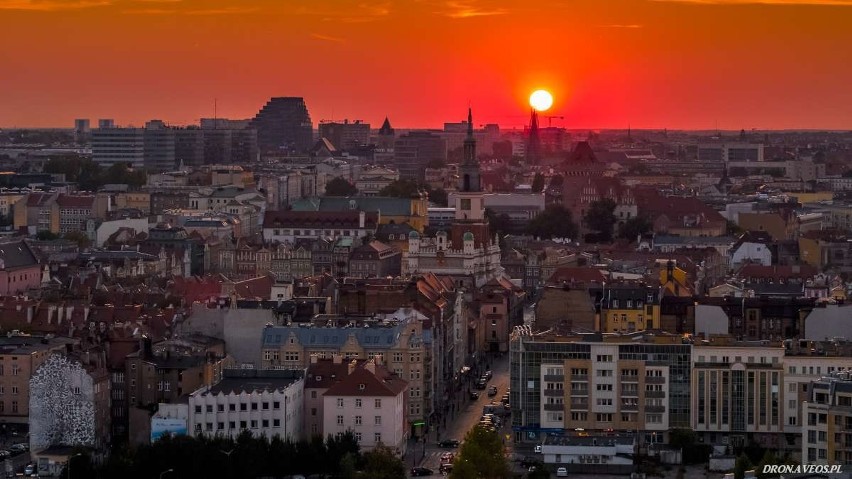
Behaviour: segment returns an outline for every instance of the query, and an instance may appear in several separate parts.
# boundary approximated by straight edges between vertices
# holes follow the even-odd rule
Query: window
[[[229,429],[236,429],[236,422],[234,421],[229,421],[228,425]]]
[[[273,404],[273,409],[278,410],[276,409],[280,409],[280,402],[278,401],[274,401]]]
[[[265,419],[263,420],[262,421],[262,427],[264,428],[268,428],[269,426],[269,420]]]
[[[343,415],[337,415],[337,425],[343,425],[344,418]]]
[[[202,407],[200,405],[196,405],[195,408],[195,413],[197,414],[201,414],[202,410]]]
[[[378,426],[380,426],[382,423],[382,417],[380,416],[375,416],[374,420],[374,424]]]
[[[382,439],[381,433],[380,432],[376,432],[374,435],[374,440],[376,444],[381,443]]]
[[[362,416],[355,416],[355,425],[357,426],[361,426],[362,424]]]
[[[344,401],[342,398],[338,398],[337,401],[337,408],[343,408],[344,406]]]
[[[258,423],[257,420],[251,420],[251,422],[250,424],[252,429],[256,429],[258,427]]]
[[[251,405],[251,410],[254,411],[258,410],[258,403],[256,402],[252,402]]]
[[[317,408],[311,408],[311,416],[316,416],[317,414]]]
[[[247,403],[240,403],[240,411],[246,411],[248,410]]]
[[[229,405],[229,411],[232,412],[236,411],[236,404],[232,403],[230,404]]]
[[[263,402],[262,405],[262,409],[264,410],[268,410],[269,408],[269,402]]]
[[[280,419],[273,419],[273,427],[277,428],[280,427]],[[314,426],[316,426],[315,424]]]
[[[361,408],[362,406],[362,399],[360,398],[356,398],[355,401],[355,407],[357,408]]]
[[[381,399],[375,399],[375,404],[374,402],[375,408],[380,409],[381,407]]]
[[[206,405],[206,409],[205,407],[207,413],[212,413],[213,411],[213,405]]]
[[[357,432],[354,434],[356,441],[360,443],[362,439],[362,434],[361,432]]]
[[[317,391],[311,391],[311,397],[312,399],[316,399],[317,397]]]

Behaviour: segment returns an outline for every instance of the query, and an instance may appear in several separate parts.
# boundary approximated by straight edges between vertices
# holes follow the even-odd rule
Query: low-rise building
[[[337,434],[352,430],[362,450],[370,450],[381,444],[389,447],[398,454],[405,455],[409,428],[406,416],[409,392],[408,383],[371,359],[362,363],[352,360],[347,364],[348,373],[328,388],[323,395],[323,432],[327,434]]]
[[[189,435],[225,436],[235,438],[243,431],[250,431],[253,436],[271,438],[277,436],[285,440],[297,441],[303,438],[302,430],[304,401],[304,370],[271,370],[241,369],[224,371],[224,379],[212,386],[205,386],[189,395]]]
[[[623,474],[629,474],[634,471],[633,457],[637,454],[637,444],[635,435],[608,434],[604,435],[576,433],[572,435],[552,435],[547,437],[543,443],[541,449],[544,463],[555,468],[565,468],[569,474],[581,474],[586,473],[618,475]]]
[[[9,336],[0,336],[0,394],[0,419],[3,423],[22,424],[27,424],[29,420],[30,406],[30,391],[29,382],[34,372],[53,354],[65,354],[72,341],[67,339],[33,336],[12,331]]]
[[[337,212],[321,211],[270,211],[266,212],[263,223],[263,237],[265,241],[271,242],[275,241],[293,243],[299,239],[312,239],[324,237],[337,238],[342,237],[363,238],[374,234],[380,218],[380,214],[354,210]]]
[[[802,415],[803,421],[801,439],[802,446],[801,453],[803,463],[812,464],[852,465],[852,374],[847,370],[827,377],[811,382],[807,401],[802,404]]]

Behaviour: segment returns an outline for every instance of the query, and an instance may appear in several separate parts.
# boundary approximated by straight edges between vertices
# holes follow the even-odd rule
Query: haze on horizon
[[[552,124],[572,128],[766,129],[850,129],[852,61],[852,0],[540,0],[532,3],[507,0],[393,0],[370,2],[341,0],[0,0],[0,66],[0,127],[71,127],[74,118],[115,118],[118,124],[142,124],[153,117],[175,124],[196,123],[200,117],[212,117],[214,98],[218,99],[218,117],[250,118],[273,96],[304,96],[313,120],[362,119],[378,127],[386,115],[396,128],[439,127],[445,121],[462,121],[467,105],[473,104],[476,122],[520,127],[527,121],[529,92],[541,87],[553,92],[555,103],[547,113],[566,117]]]

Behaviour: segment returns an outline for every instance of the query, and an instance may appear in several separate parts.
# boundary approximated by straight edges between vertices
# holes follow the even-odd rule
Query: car
[[[474,400],[474,401],[479,399],[479,393],[475,391],[471,391],[469,394],[469,396],[470,400]]]
[[[531,473],[536,471],[537,470],[537,466],[533,465],[529,467],[528,472],[530,472]]]
[[[4,459],[7,458],[11,457],[11,452],[7,450],[0,450],[0,458]]]
[[[476,384],[476,388],[482,390],[486,389],[487,385],[487,381],[486,380],[481,378],[481,379],[478,380]]]
[[[556,472],[556,477],[568,477],[567,469],[564,467],[559,467]]]
[[[445,452],[440,456],[441,463],[451,463],[454,459],[455,457],[453,453],[449,452]]]
[[[488,390],[488,397],[493,397],[497,395],[498,391],[496,386],[491,386]]]
[[[447,475],[452,471],[453,467],[452,463],[448,463],[446,464],[442,464],[439,468],[439,472],[444,475],[446,476]]]
[[[30,476],[32,475],[36,472],[34,464],[29,464],[25,467],[24,472],[25,476]]]
[[[534,452],[538,454],[542,453],[542,445],[536,445],[534,448]]]
[[[487,379],[488,380],[492,379],[493,375],[492,371],[491,370],[487,370],[484,374],[484,375]]]
[[[25,443],[18,443],[11,446],[10,446],[9,450],[13,452],[24,452],[29,450],[29,445]]]
[[[411,469],[410,473],[411,477],[414,477],[431,476],[434,472],[430,469],[422,467],[416,467]]]
[[[446,439],[438,443],[438,446],[444,448],[455,448],[459,447],[460,443],[460,441],[455,439]]]
[[[524,468],[528,468],[538,463],[539,463],[539,459],[531,456],[525,456],[521,461],[521,467]]]

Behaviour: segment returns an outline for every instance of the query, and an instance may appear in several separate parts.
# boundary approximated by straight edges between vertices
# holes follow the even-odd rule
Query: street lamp
[[[174,469],[171,469],[171,468],[164,471],[159,474],[159,479],[163,479],[163,478],[166,474],[174,472]]]
[[[72,460],[77,457],[79,457],[83,455],[82,453],[77,453],[69,457],[68,461],[66,466],[68,479],[72,478],[71,470]]]

